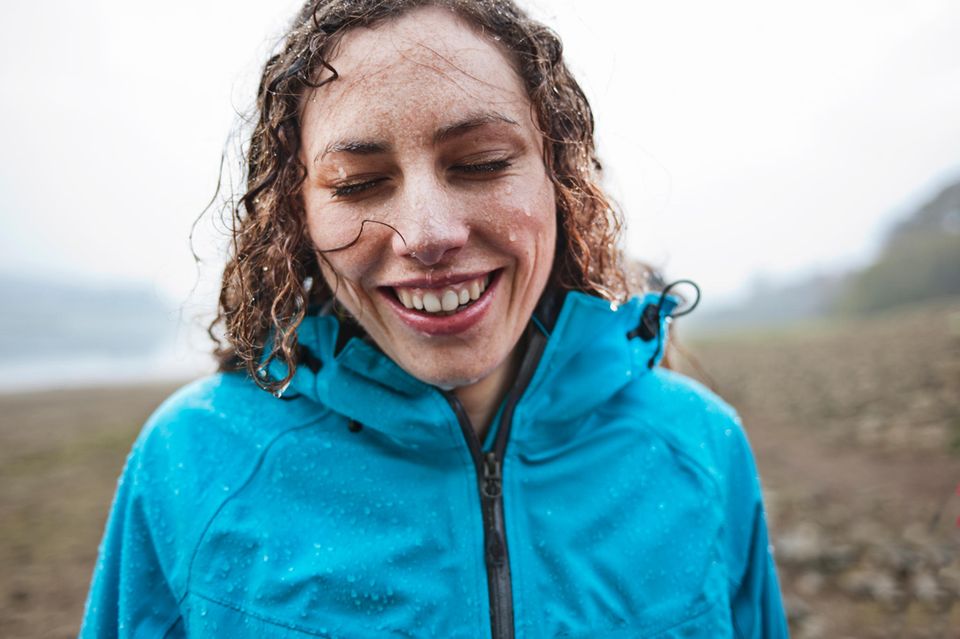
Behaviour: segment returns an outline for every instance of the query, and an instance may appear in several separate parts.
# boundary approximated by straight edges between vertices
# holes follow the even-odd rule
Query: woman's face
[[[357,28],[345,34],[332,61],[340,78],[304,97],[301,156],[308,172],[302,191],[309,233],[321,256],[322,273],[340,301],[388,356],[417,378],[447,388],[469,385],[505,368],[551,273],[556,235],[554,190],[543,163],[542,144],[524,88],[504,52],[446,10],[426,7],[371,29]]]

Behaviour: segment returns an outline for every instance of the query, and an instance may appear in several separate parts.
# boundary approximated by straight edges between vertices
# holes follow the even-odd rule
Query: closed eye
[[[480,176],[502,172],[512,166],[512,162],[507,159],[484,162],[466,163],[452,166],[451,170],[466,176]],[[375,178],[373,179],[351,182],[335,185],[331,190],[331,199],[342,199],[361,194],[380,185],[387,178]]]
[[[378,178],[362,181],[343,184],[334,187],[331,191],[331,197],[332,199],[349,197],[363,192],[373,188],[383,182],[386,178]]]
[[[453,166],[451,170],[466,174],[484,174],[495,173],[506,170],[513,164],[508,159],[477,163],[467,163]]]

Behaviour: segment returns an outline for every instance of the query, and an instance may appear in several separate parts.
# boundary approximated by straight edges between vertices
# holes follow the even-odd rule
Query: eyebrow
[[[456,123],[440,128],[434,135],[434,145],[458,136],[463,135],[472,130],[488,124],[505,123],[515,126],[519,126],[517,122],[510,118],[497,112],[482,112],[482,113],[470,115]]]
[[[390,149],[390,145],[386,141],[366,140],[344,140],[332,142],[328,145],[313,159],[315,164],[320,161],[323,157],[331,153],[339,153],[343,152],[358,155],[371,155],[383,153]]]
[[[479,127],[490,124],[503,123],[515,126],[520,126],[515,120],[497,112],[483,112],[476,114],[472,114],[457,122],[440,128],[434,133],[433,141],[435,145],[467,133]],[[314,157],[314,164],[318,163],[324,156],[333,153],[348,153],[360,156],[387,153],[392,147],[387,141],[377,140],[347,139],[332,142]]]

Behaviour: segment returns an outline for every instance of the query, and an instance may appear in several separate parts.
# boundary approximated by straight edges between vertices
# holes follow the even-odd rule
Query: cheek
[[[540,188],[535,188],[525,197],[508,197],[504,203],[506,214],[501,217],[497,234],[516,250],[522,250],[530,257],[537,257],[538,263],[542,260],[549,262],[553,255],[556,235],[556,204],[552,184],[545,180],[546,184]]]

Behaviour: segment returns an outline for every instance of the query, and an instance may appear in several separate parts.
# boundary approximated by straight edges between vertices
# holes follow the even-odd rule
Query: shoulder
[[[215,500],[228,493],[246,477],[272,443],[286,433],[323,419],[330,412],[319,404],[304,400],[281,400],[263,390],[242,373],[219,373],[191,383],[176,391],[159,406],[147,420],[132,450],[126,473],[147,494],[172,491]],[[221,492],[211,490],[212,485]]]
[[[674,371],[658,367],[637,379],[626,389],[623,400],[641,427],[654,432],[679,454],[687,458],[718,483],[723,493],[753,491],[753,487],[735,482],[731,483],[732,478],[741,474],[735,470],[746,465],[753,469],[754,461],[747,434],[736,410],[717,394],[697,381]]]
[[[156,538],[158,556],[174,587],[183,588],[191,551],[199,542],[207,525],[226,502],[236,496],[254,474],[273,444],[287,433],[310,426],[325,418],[329,412],[318,404],[304,400],[285,401],[274,397],[240,373],[221,373],[198,380],[176,391],[158,407],[146,422],[132,449],[120,482],[129,501],[144,518],[143,524],[150,530],[164,533]]]
[[[186,459],[200,455],[210,462],[260,450],[276,437],[286,431],[323,417],[328,411],[314,402],[280,400],[263,390],[242,373],[218,373],[193,382],[177,390],[159,406],[147,420],[134,447],[142,462],[161,462],[166,458]]]
[[[636,378],[625,390],[623,400],[645,422],[651,427],[667,430],[680,438],[705,440],[732,428],[742,431],[740,419],[735,409],[715,393],[697,381],[674,371],[658,367]]]

